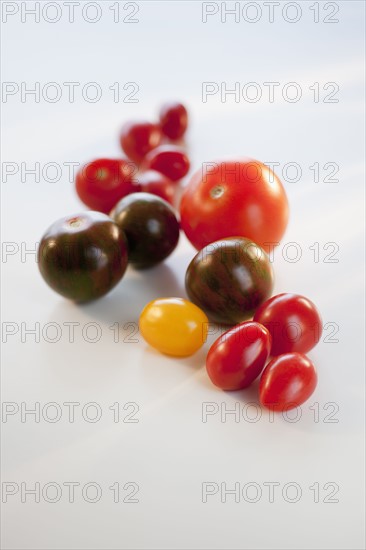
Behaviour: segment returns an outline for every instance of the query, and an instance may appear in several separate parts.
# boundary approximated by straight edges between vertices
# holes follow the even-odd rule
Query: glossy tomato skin
[[[264,325],[270,331],[272,338],[272,346],[271,355],[275,356],[286,353],[295,352],[306,353],[310,350],[319,342],[322,331],[322,321],[319,313],[314,303],[303,296],[295,294],[284,293],[272,297],[261,305],[255,313],[254,320]]]
[[[280,180],[269,168],[259,161],[248,159],[235,161],[223,161],[207,163],[193,175],[182,196],[180,208],[181,226],[191,243],[198,249],[220,239],[234,235],[242,236],[251,239],[267,251],[273,249],[274,244],[268,243],[278,243],[284,234],[288,220],[288,203],[285,191]]]
[[[270,296],[273,286],[273,275],[272,268],[267,255],[260,247],[251,241],[242,237],[232,237],[212,243],[198,252],[187,268],[185,283],[189,298],[202,309],[212,321],[225,324],[235,324],[240,323],[252,317],[258,306]]]
[[[248,321],[235,326],[227,331],[218,338],[211,347],[208,353],[206,361],[206,369],[211,380],[215,385],[224,390],[239,390],[248,387],[259,375],[263,369],[270,353],[271,341],[271,337],[267,329],[258,323]]]
[[[171,145],[161,145],[149,153],[144,160],[143,168],[148,169],[155,170],[161,173],[172,181],[177,181],[184,177],[188,172],[190,167],[190,163],[187,155],[182,148]]]
[[[136,170],[136,166],[129,161],[121,159],[97,159],[87,164],[77,172],[75,184],[77,193],[84,204],[90,208],[104,213],[108,213],[120,199],[134,191],[133,179],[133,175]]]
[[[131,121],[124,124],[121,130],[120,137],[120,143],[123,150],[128,157],[136,163],[140,163],[146,155],[148,153],[159,145],[162,139],[162,133],[160,125],[148,122]]]
[[[289,410],[298,406],[305,402],[313,393],[317,384],[317,376],[315,368],[313,364],[307,356],[295,352],[281,355],[271,360],[263,371],[260,381],[260,386],[259,391],[261,404],[266,407],[276,411],[280,411]]]
[[[161,298],[153,301],[146,305],[140,316],[139,325],[141,333],[145,340],[153,347],[159,351],[166,354],[176,356],[189,356],[196,352],[203,344],[206,340],[208,328],[208,320],[205,314],[196,306],[187,300],[180,298]]]
[[[151,267],[161,262],[173,252],[179,240],[179,224],[173,208],[161,198],[149,193],[140,192],[131,194],[120,201],[110,215],[125,234],[128,242],[129,261],[136,269],[143,269]]]
[[[63,296],[77,302],[83,302],[99,298],[111,290],[120,280],[124,275],[128,262],[126,238],[118,226],[107,215],[97,212],[90,211],[60,219],[49,228],[42,238],[38,252],[38,263],[41,274],[50,287]]]
[[[158,196],[173,205],[174,201],[176,186],[174,183],[162,174],[154,170],[148,170],[138,176],[138,185],[140,186],[140,190]]]
[[[159,117],[162,130],[165,135],[172,140],[176,140],[182,138],[186,131],[188,124],[188,114],[186,109],[183,104],[176,102],[171,102],[163,105],[160,111]]]

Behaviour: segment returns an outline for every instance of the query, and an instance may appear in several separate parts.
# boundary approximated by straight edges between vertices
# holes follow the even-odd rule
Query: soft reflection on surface
[[[260,351],[263,347],[263,343],[259,341],[255,341],[251,344],[246,346],[245,351],[245,358],[248,363],[249,363],[253,362],[255,358],[259,355]]]
[[[233,265],[232,270],[236,280],[240,282],[240,286],[241,288],[247,290],[245,291],[249,291],[251,290],[253,286],[253,282],[251,277],[246,267],[242,265]]]
[[[161,231],[161,227],[159,221],[155,219],[149,219],[147,223],[147,227],[150,233],[158,236]]]

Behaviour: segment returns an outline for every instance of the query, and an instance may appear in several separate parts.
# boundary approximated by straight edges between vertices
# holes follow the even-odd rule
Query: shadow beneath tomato
[[[217,395],[233,401],[240,401],[246,404],[253,403],[261,407],[259,400],[259,378],[254,381],[250,386],[244,389],[240,390],[235,390],[231,391],[227,390],[223,390],[214,385],[206,372],[204,378],[199,382],[207,388],[214,389],[217,391]],[[205,361],[209,346],[204,350],[203,366],[205,366]]]
[[[261,408],[259,397],[259,376],[250,386],[241,390],[233,391],[227,392],[229,391],[223,392],[227,395],[231,395],[235,400],[243,402],[247,405],[254,404]]]
[[[186,297],[186,292],[183,283],[180,282],[176,274],[169,265],[165,263],[162,263],[157,266],[146,270],[134,271],[138,275],[142,285],[149,291],[152,299],[162,296],[171,297],[169,296]]]
[[[181,366],[186,366],[194,370],[198,370],[205,366],[205,361],[207,353],[207,349],[203,347],[194,354],[190,356],[184,357],[178,357],[173,355],[162,353],[155,349],[145,342],[144,341],[140,334],[139,336],[139,341],[145,345],[144,353],[149,356],[150,360],[155,361],[160,358],[161,362],[170,361],[174,362],[174,369],[179,370]]]
[[[174,358],[177,362],[178,365],[184,365],[196,370],[198,370],[205,366],[205,363],[208,350],[205,346],[201,347],[196,353],[190,356],[186,357],[176,357]]]
[[[94,320],[106,323],[138,323],[139,316],[142,310],[148,302],[157,298],[174,296],[179,297],[187,297],[184,288],[180,285],[175,273],[168,265],[163,263],[150,269],[137,271],[129,268],[120,283],[110,293],[98,300],[84,304],[78,306],[83,313]]]

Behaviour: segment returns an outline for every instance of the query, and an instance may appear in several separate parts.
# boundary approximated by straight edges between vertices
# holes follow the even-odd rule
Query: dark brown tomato
[[[161,262],[171,254],[178,243],[180,228],[173,208],[164,200],[150,193],[140,192],[131,194],[121,200],[111,212],[111,216],[123,231],[128,241],[129,261],[135,268],[142,269],[150,267]]]
[[[187,269],[185,283],[189,298],[204,311],[212,321],[224,324],[238,324],[252,317],[257,307],[271,295],[273,284],[273,272],[267,254],[254,242],[242,237],[230,237],[209,244],[196,254]]]
[[[98,298],[110,291],[120,280],[124,274],[128,263],[127,250],[127,241],[121,229],[107,215],[97,212],[91,211],[63,218],[54,223],[46,232],[42,238],[38,252],[39,269],[44,279],[51,288],[63,296],[78,302],[84,302]]]

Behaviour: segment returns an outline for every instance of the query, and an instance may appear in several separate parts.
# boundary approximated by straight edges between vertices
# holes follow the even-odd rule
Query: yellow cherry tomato
[[[208,328],[208,318],[202,310],[192,303],[181,298],[162,298],[151,301],[147,304],[141,313],[139,321],[140,331],[144,339],[154,348],[163,353],[175,356],[189,356],[196,352],[203,344],[206,340]]]

